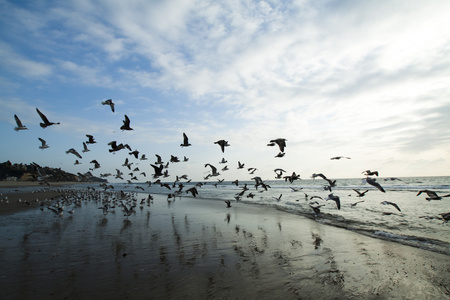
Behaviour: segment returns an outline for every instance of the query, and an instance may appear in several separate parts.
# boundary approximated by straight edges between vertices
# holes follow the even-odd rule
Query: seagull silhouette
[[[274,146],[276,144],[278,145],[281,152],[284,152],[284,148],[286,147],[286,142],[287,140],[283,138],[280,138],[276,139],[270,140],[270,144],[269,142],[268,146]]]
[[[86,137],[88,137],[88,141],[86,141],[86,144],[93,144],[97,142],[95,141],[93,136],[88,134],[86,134]]]
[[[14,115],[15,121],[17,126],[13,129],[16,131],[23,130],[28,130],[28,128],[22,124],[22,123],[18,117],[16,116],[18,115]]]
[[[102,102],[103,105],[109,105],[113,113],[115,111],[114,106],[115,105],[112,100],[113,99],[109,99]]]
[[[41,113],[37,107],[36,110],[37,112],[41,118],[43,122],[44,123],[40,123],[40,126],[43,128],[45,128],[52,125],[56,125],[60,124],[59,122],[55,123],[56,122],[49,122],[49,121],[45,115],[42,112]]]
[[[220,140],[215,142],[214,143],[214,144],[218,144],[221,148],[221,150],[224,154],[225,147],[231,146],[227,143],[229,142],[224,140]]]
[[[182,147],[187,147],[192,145],[189,143],[187,135],[183,132],[183,143],[179,145]]]
[[[125,119],[124,121],[123,119],[123,124],[120,128],[122,131],[127,130],[132,130],[134,129],[130,127],[130,120],[127,115],[124,115]]]

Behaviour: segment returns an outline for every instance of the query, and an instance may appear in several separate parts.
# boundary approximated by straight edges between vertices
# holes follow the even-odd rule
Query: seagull
[[[41,118],[43,122],[44,123],[40,123],[40,126],[43,128],[45,128],[52,125],[56,125],[60,124],[59,122],[55,123],[53,122],[49,122],[49,121],[45,115],[42,112],[41,113],[37,107],[36,110],[37,112]]]
[[[154,168],[155,174],[153,174],[153,177],[156,178],[162,176],[163,176],[162,171],[164,167],[161,163],[159,166],[157,166],[152,164],[150,165]]]
[[[13,129],[16,131],[23,130],[28,130],[28,128],[22,124],[22,123],[18,117],[16,116],[18,115],[14,115],[15,121],[17,126]]]
[[[113,113],[115,111],[114,109],[114,105],[115,105],[112,100],[113,99],[109,99],[101,102],[103,103],[101,104],[105,105],[109,105]]]
[[[85,142],[84,141],[83,144],[83,150],[82,151],[83,153],[91,151],[87,148],[87,146]]]
[[[217,172],[217,168],[212,165],[208,163],[204,165],[206,166],[205,167],[209,166],[210,168],[211,166],[212,174],[208,175],[211,176],[217,176],[221,174]]]
[[[187,147],[192,145],[189,143],[187,135],[183,132],[183,143],[179,145],[182,147]]]
[[[359,200],[361,201],[358,201],[354,203],[351,204],[351,207],[353,207],[357,205],[359,203],[366,202],[363,200]]]
[[[219,162],[219,164],[223,164],[227,163],[227,159],[226,161],[225,158],[221,158],[223,159]]]
[[[278,145],[281,152],[284,152],[284,148],[286,147],[286,142],[287,140],[283,138],[277,138],[279,139],[270,140],[270,144],[269,142],[268,146],[274,146],[276,144]]]
[[[377,188],[382,192],[385,193],[385,191],[382,186],[378,183],[377,184],[376,180],[369,177],[365,178],[366,182],[373,186]]]
[[[162,164],[160,165],[164,164],[160,155],[156,154],[155,155],[157,158],[157,162],[156,160],[155,164]]]
[[[324,204],[320,204],[316,201],[309,203],[309,205],[313,210],[316,215],[318,215],[322,212],[320,212],[320,207],[325,206]]]
[[[441,196],[438,195],[435,191],[427,190],[420,190],[416,196],[418,196],[422,193],[426,193],[429,197],[425,198],[427,201],[436,200],[442,200],[443,197],[450,197],[450,194],[445,195]]]
[[[330,160],[338,160],[342,158],[348,159],[352,159],[349,157],[341,156],[337,156],[335,157],[331,157]]]
[[[371,176],[374,175],[379,176],[379,175],[378,171],[374,171],[366,170],[361,173],[367,176]]]
[[[140,160],[149,160],[147,159],[145,154],[142,154]]]
[[[78,165],[81,164],[77,159],[74,164],[74,165]]]
[[[218,144],[221,148],[221,149],[224,154],[225,147],[231,146],[227,143],[229,142],[224,140],[220,140],[215,142],[214,143],[214,144]]]
[[[45,149],[50,147],[46,144],[46,141],[41,138],[37,138],[41,141],[41,146],[39,146],[39,149]]]
[[[134,129],[130,127],[130,120],[126,114],[125,116],[125,120],[123,120],[123,125],[119,128],[123,131],[124,130],[132,130]]]
[[[97,160],[93,160],[89,163],[93,163],[94,165],[94,169],[100,168],[100,165]]]
[[[78,157],[78,158],[82,158],[82,157],[74,148],[70,148],[70,149],[66,151],[66,154],[71,153]]]
[[[386,205],[391,205],[395,207],[398,211],[402,211],[401,210],[397,204],[392,202],[387,201],[383,201],[382,203],[381,201],[381,204]]]
[[[240,161],[238,161],[238,169],[243,169],[245,164],[246,163],[240,163]]]
[[[127,167],[130,171],[131,169],[131,165],[133,164],[132,162],[130,163],[128,159],[127,157],[122,165],[123,166]]]
[[[332,193],[330,194],[329,194],[327,198],[324,199],[327,200],[331,200],[335,201],[338,209],[340,210],[340,198],[337,196],[333,195],[333,193]]]
[[[86,137],[88,137],[88,142],[87,140],[86,144],[93,144],[97,142],[95,141],[93,136],[88,134],[86,134]]]
[[[279,197],[272,197],[278,202],[282,201],[281,200],[282,194],[280,194]]]
[[[137,160],[139,156],[139,151],[135,150],[131,152],[129,152],[129,155],[133,155]]]
[[[258,168],[256,168],[250,167],[252,168],[248,168],[249,174],[253,175],[254,173],[257,169]]]
[[[232,201],[228,200],[223,201],[227,204],[227,208],[231,208],[232,206],[231,207],[231,202]]]
[[[196,197],[198,194],[198,192],[195,186],[193,187],[192,187],[186,190],[186,193],[191,193],[193,197]]]
[[[365,192],[366,193],[370,190],[366,190],[363,192],[358,191],[360,190],[353,189],[358,195],[357,197],[364,197],[365,196]]]

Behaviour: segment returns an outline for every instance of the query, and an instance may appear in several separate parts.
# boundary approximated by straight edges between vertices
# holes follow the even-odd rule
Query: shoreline
[[[0,181],[0,188],[10,188],[31,187],[47,187],[58,186],[71,185],[84,184],[88,184],[92,182],[78,182],[74,181],[48,182],[48,185],[42,183],[38,181],[10,181],[2,180],[4,181]]]

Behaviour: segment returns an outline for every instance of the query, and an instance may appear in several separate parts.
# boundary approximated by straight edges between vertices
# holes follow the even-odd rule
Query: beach
[[[153,195],[153,202],[143,201],[147,194],[136,194],[137,205],[134,213],[127,217],[119,206],[105,214],[98,208],[101,204],[93,198],[83,200],[81,206],[74,209],[74,214],[65,213],[61,218],[45,207],[30,207],[16,203],[19,192],[9,193],[10,204],[1,203],[0,209],[4,212],[6,206],[15,205],[17,210],[0,214],[0,230],[3,242],[0,246],[0,299],[54,298],[59,299],[92,299],[96,298],[125,299],[338,299],[450,299],[450,258],[446,255],[358,234],[348,230],[321,224],[313,220],[267,207],[236,202],[228,209],[222,200],[181,197],[168,201],[166,195]],[[51,197],[55,191],[20,193],[22,202]]]

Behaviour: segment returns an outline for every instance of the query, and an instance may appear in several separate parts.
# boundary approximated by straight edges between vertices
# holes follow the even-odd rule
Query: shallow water
[[[236,203],[228,210],[222,201],[203,200],[184,198],[168,202],[165,197],[156,195],[153,203],[135,207],[137,212],[126,218],[120,208],[115,208],[105,216],[99,208],[101,201],[84,199],[73,215],[66,214],[59,218],[49,210],[35,209],[7,216],[0,216],[0,234],[7,239],[0,247],[0,259],[2,267],[0,273],[0,299],[58,298],[77,299],[107,298],[111,299],[172,298],[248,299],[303,298],[329,299],[392,298],[449,298],[449,280],[450,264],[447,256],[386,242],[382,242],[341,229],[322,225],[318,222],[269,208]],[[136,194],[137,202],[147,195]]]
[[[247,183],[249,189],[239,201],[249,204],[266,205],[288,212],[308,217],[321,223],[348,229],[374,237],[380,238],[450,255],[450,223],[444,223],[438,214],[450,212],[450,197],[435,201],[426,201],[426,193],[416,196],[419,190],[428,189],[436,191],[440,195],[450,194],[450,177],[412,177],[395,180],[379,178],[376,180],[385,188],[386,193],[381,192],[372,186],[364,182],[362,178],[346,179],[336,179],[336,185],[331,192],[340,197],[342,209],[338,210],[334,201],[316,200],[323,205],[320,216],[315,215],[309,205],[311,196],[319,196],[324,199],[331,193],[324,190],[326,182],[320,178],[315,180],[307,179],[295,181],[291,184],[282,180],[269,180],[265,182],[271,186],[268,191],[256,190],[254,186],[254,181],[240,181],[238,187],[228,181],[216,186],[212,180],[198,189],[199,193],[197,198],[235,201],[234,196],[241,191],[240,187]],[[137,184],[145,189],[146,193],[168,194],[174,192],[175,188],[169,190],[154,184],[150,187],[145,184]],[[135,191],[136,184],[132,185],[116,184],[116,188]],[[395,202],[402,210],[398,212],[393,206],[379,204],[384,201]],[[369,190],[364,197],[359,198],[353,188],[362,191]],[[351,204],[361,200],[365,201],[351,208]],[[185,190],[194,185],[184,182]],[[251,191],[255,195],[252,199],[246,197]],[[294,193],[291,188],[300,189]],[[281,195],[281,201],[275,200]]]

